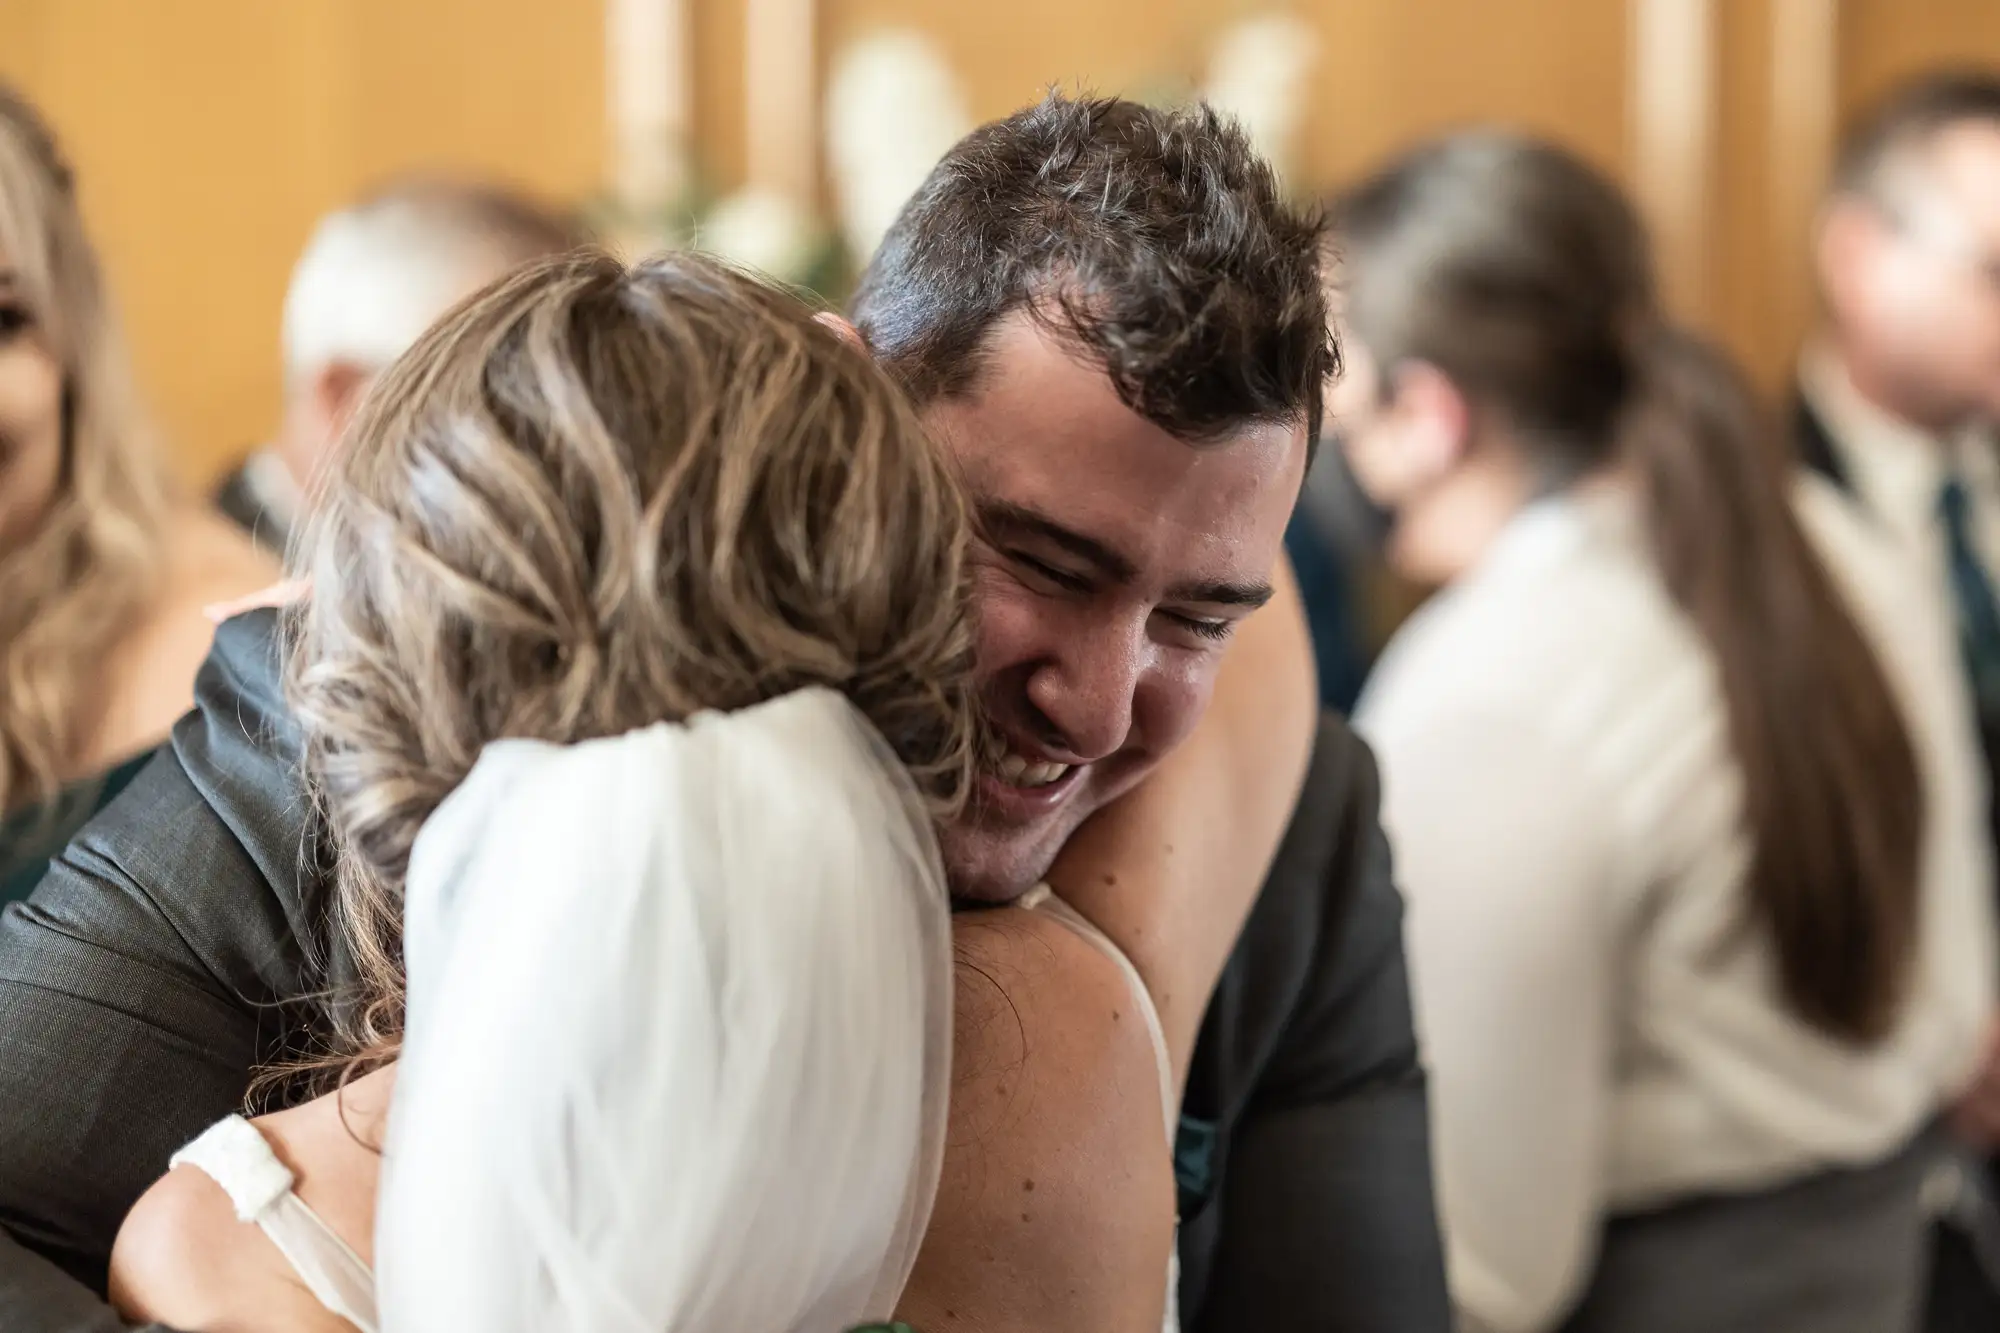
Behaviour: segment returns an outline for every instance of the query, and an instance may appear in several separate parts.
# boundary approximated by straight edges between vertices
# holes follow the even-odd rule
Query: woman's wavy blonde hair
[[[735,709],[816,683],[840,690],[857,703],[945,814],[962,800],[970,778],[974,729],[964,565],[968,512],[951,475],[904,400],[864,353],[817,324],[795,297],[708,259],[671,255],[632,266],[590,251],[528,266],[459,306],[390,369],[362,406],[329,473],[294,564],[314,590],[287,618],[288,691],[304,732],[307,781],[323,809],[336,867],[336,921],[359,981],[330,1005],[336,1047],[316,1068],[348,1076],[394,1055],[405,993],[400,943],[403,877],[419,828],[492,741],[513,736],[574,743],[709,709]]]
[[[126,350],[78,209],[72,176],[46,123],[19,94],[0,83],[0,249],[38,334],[63,373],[62,472],[50,507],[27,540],[0,555],[0,811],[53,796],[89,736],[104,701],[90,695],[97,663],[158,588],[167,487],[156,442],[138,403]]]

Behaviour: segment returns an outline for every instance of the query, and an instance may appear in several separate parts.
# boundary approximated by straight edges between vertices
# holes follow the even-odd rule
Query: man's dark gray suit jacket
[[[0,926],[0,1328],[10,1333],[85,1333],[122,1327],[100,1300],[110,1248],[123,1215],[181,1145],[242,1103],[251,1069],[313,1034],[296,998],[345,971],[327,928],[327,881],[311,847],[312,820],[295,778],[298,745],[279,692],[272,612],[256,612],[225,624],[197,685],[197,708],[177,726],[171,746],[60,856],[30,902],[9,907]],[[1401,937],[1401,912],[1376,814],[1376,770],[1365,748],[1336,718],[1326,718],[1293,826],[1210,1007],[1194,1059],[1175,1164],[1181,1187],[1184,1322],[1191,1333],[1447,1333],[1449,1314],[1431,1188],[1425,1091],[1413,1034]]]

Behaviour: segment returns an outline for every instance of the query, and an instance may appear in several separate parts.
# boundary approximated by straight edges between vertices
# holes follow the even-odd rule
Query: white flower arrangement
[[[1305,116],[1309,76],[1317,60],[1319,40],[1316,30],[1305,21],[1289,13],[1268,13],[1239,22],[1224,31],[1214,47],[1200,96],[1215,108],[1238,119],[1260,154],[1285,178],[1297,165],[1293,157]]]
[[[723,198],[696,222],[691,240],[695,247],[792,283],[810,283],[824,259],[829,239],[825,228],[806,209],[787,196],[773,191],[748,188]]]
[[[890,225],[940,157],[974,127],[962,82],[935,41],[913,29],[888,27],[849,42],[832,60],[822,106],[828,169],[836,203],[837,231],[798,200],[778,191],[747,188],[719,199],[702,190],[698,172],[676,172],[674,178],[691,181],[681,196],[664,207],[639,208],[606,199],[600,220],[632,249],[694,246],[836,298],[853,272],[864,266]],[[1319,39],[1314,27],[1290,13],[1276,12],[1250,17],[1223,30],[1211,48],[1204,81],[1192,89],[1183,81],[1162,84],[1153,100],[1174,103],[1196,96],[1239,121],[1258,150],[1284,178],[1295,166],[1294,155],[1305,120],[1309,76],[1318,59]]]
[[[909,198],[943,154],[974,127],[959,80],[936,43],[909,29],[884,29],[855,40],[838,53],[828,79],[825,120],[830,169],[843,236],[855,264],[864,264]]]

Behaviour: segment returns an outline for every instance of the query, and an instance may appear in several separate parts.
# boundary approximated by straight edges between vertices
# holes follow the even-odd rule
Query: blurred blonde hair
[[[77,206],[72,177],[45,122],[19,94],[0,83],[0,244],[38,331],[63,372],[63,470],[50,508],[28,540],[0,558],[0,810],[55,794],[104,701],[88,696],[95,664],[159,586],[167,487],[155,440],[138,404],[126,350]]]
[[[963,557],[970,523],[959,490],[911,410],[864,353],[813,321],[794,297],[711,260],[675,255],[632,266],[586,251],[528,266],[463,303],[394,364],[366,399],[333,463],[295,564],[314,592],[287,615],[288,690],[304,733],[307,778],[331,834],[338,928],[359,980],[331,997],[335,1048],[316,1070],[355,1073],[395,1054],[403,1016],[402,887],[416,833],[491,741],[510,736],[573,743],[711,709],[736,709],[816,683],[845,692],[870,719],[944,814],[958,805],[970,783],[973,719]]]

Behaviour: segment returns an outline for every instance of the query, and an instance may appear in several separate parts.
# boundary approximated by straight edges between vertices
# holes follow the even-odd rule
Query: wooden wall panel
[[[340,0],[348,15],[352,75],[345,87],[352,111],[352,177],[365,181],[417,167],[444,166],[490,174],[555,199],[583,199],[602,185],[607,141],[603,76],[603,5],[595,0]]]
[[[266,431],[278,405],[276,326],[284,281],[313,218],[373,181],[415,167],[454,167],[497,174],[552,197],[580,200],[599,189],[605,166],[602,0],[0,0],[0,70],[48,108],[79,165],[87,206],[136,345],[142,375],[191,475],[203,478]],[[1314,192],[1351,178],[1416,140],[1460,124],[1493,120],[1560,139],[1630,184],[1666,226],[1663,260],[1680,311],[1723,336],[1768,383],[1781,379],[1812,307],[1801,256],[1834,121],[1891,81],[1937,61],[2000,61],[2000,0],[1288,0],[1318,30],[1321,46],[1296,184]],[[1053,82],[1149,96],[1193,84],[1214,33],[1264,0],[820,0],[825,49],[876,25],[909,24],[935,36],[965,81],[976,116],[1002,115]],[[695,57],[694,133],[712,185],[729,189],[744,173],[742,0],[688,0]],[[1696,68],[1642,48],[1644,7],[1679,4],[1709,6],[1714,27],[1706,93],[1713,132],[1691,157],[1638,130],[1640,98]],[[1698,182],[1707,196],[1692,205],[1673,180]]]
[[[1004,0],[994,3],[942,3],[938,0],[824,0],[825,28],[830,43],[875,27],[896,25],[920,28],[938,41],[966,84],[970,109],[980,120],[1002,115],[1034,99],[1052,82],[1097,91],[1140,94],[1195,78],[1203,38],[1234,6],[1206,0]]]
[[[1347,179],[1415,140],[1473,121],[1494,121],[1553,136],[1621,175],[1629,164],[1626,124],[1626,53],[1629,30],[1625,5],[1604,0],[1508,0],[1501,4],[1464,0],[1312,0],[1296,7],[1321,27],[1321,63],[1305,168],[1321,184]]]
[[[1842,108],[1850,113],[1895,82],[1925,68],[1941,64],[1978,63],[2000,67],[2000,4],[1993,0],[1840,0],[1840,93]]]
[[[78,170],[86,215],[103,255],[134,346],[140,375],[187,476],[203,482],[260,438],[276,417],[279,393],[278,322],[289,269],[315,218],[385,176],[424,167],[495,174],[554,198],[580,201],[598,188],[604,153],[600,0],[282,0],[0,0],[0,74],[18,83],[53,119]]]
[[[1469,121],[1493,119],[1562,138],[1611,170],[1626,166],[1625,103],[1627,17],[1613,0],[1298,0],[1287,7],[1318,29],[1320,65],[1312,86],[1300,171],[1301,185],[1318,189],[1364,170],[1417,139]],[[964,81],[975,117],[1005,115],[1053,84],[1145,96],[1191,86],[1199,79],[1210,40],[1229,21],[1267,6],[1224,0],[1019,0],[993,4],[962,4],[939,0],[821,0],[827,47],[879,26],[912,26],[934,37]],[[701,142],[711,171],[726,184],[742,179],[741,0],[702,0],[695,10],[704,86],[698,98]]]
[[[1721,46],[1734,9],[1719,12],[1715,0],[1632,0],[1625,6],[1631,25],[1624,72],[1627,112],[1625,126],[1630,156],[1628,179],[1634,202],[1652,226],[1661,297],[1679,317],[1699,322],[1712,316],[1716,260],[1708,234],[1718,195],[1719,92],[1725,85]]]

